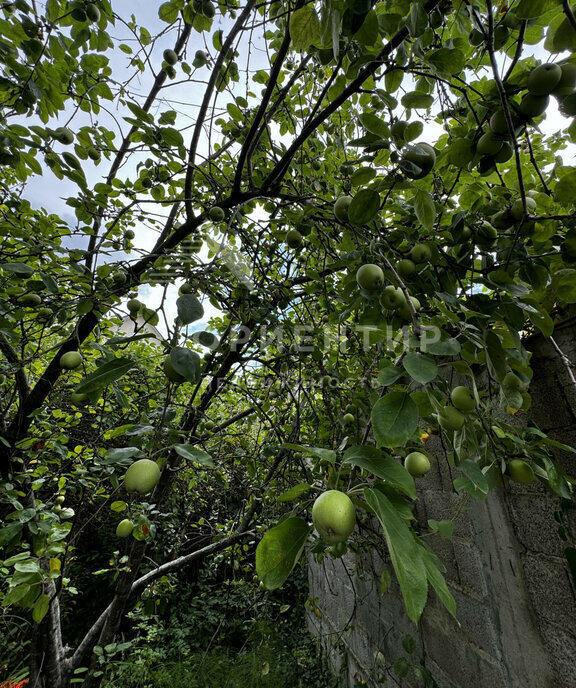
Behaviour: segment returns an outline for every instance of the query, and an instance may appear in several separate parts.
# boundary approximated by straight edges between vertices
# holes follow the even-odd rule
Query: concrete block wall
[[[379,589],[382,571],[392,571],[383,539],[373,535],[377,548],[360,554],[349,553],[340,559],[327,558],[320,564],[309,558],[310,597],[316,602],[316,613],[308,615],[310,629],[321,636],[335,669],[343,674],[343,685],[376,687],[394,685],[410,688],[435,685],[423,679],[424,666],[440,688],[576,688],[576,592],[564,554],[566,543],[559,537],[554,512],[558,510],[559,499],[545,491],[541,484],[511,484],[491,492],[484,502],[454,491],[452,471],[446,462],[439,459],[425,478],[420,479],[416,515],[425,530],[427,519],[455,519],[455,533],[451,541],[434,536],[428,540],[447,568],[445,576],[457,603],[458,622],[448,614],[433,592],[418,627],[407,618],[396,580],[384,595]],[[569,321],[555,328],[554,339],[567,360],[544,337],[534,336],[524,343],[531,352],[534,375],[530,390],[533,399],[528,421],[561,442],[576,447],[576,386],[568,371],[567,362],[576,363],[576,321]],[[576,476],[576,454],[558,451],[555,455],[568,475]],[[426,449],[440,459],[444,452],[439,438],[432,438]],[[576,535],[576,508],[567,516],[570,529]],[[401,640],[411,635],[416,645],[410,654]]]

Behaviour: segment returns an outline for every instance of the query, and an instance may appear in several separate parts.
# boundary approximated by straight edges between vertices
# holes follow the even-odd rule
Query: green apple
[[[414,261],[409,259],[401,259],[396,266],[396,270],[399,275],[404,279],[406,279],[413,275],[417,270],[416,265]]]
[[[477,145],[477,152],[483,155],[488,155],[492,156],[498,153],[498,152],[502,147],[503,141],[491,132],[486,132],[479,138]]]
[[[508,210],[504,210],[495,214],[490,217],[490,223],[494,228],[506,230],[512,227],[514,223],[512,218]]]
[[[431,251],[428,245],[422,243],[418,243],[413,246],[410,252],[410,256],[414,263],[419,264],[427,263],[431,257]]]
[[[130,536],[134,528],[133,522],[129,519],[125,519],[118,523],[116,530],[116,536],[122,538],[126,538]]]
[[[515,220],[520,221],[524,216],[524,208],[521,198],[514,201],[511,207],[511,215]],[[526,209],[528,214],[532,215],[536,214],[537,208],[537,204],[535,200],[527,195],[526,199]]]
[[[403,153],[400,163],[400,167],[406,176],[412,179],[421,179],[430,173],[434,166],[436,159],[436,154],[434,148],[425,142],[419,142],[406,148]]]
[[[300,247],[303,243],[303,238],[301,234],[295,229],[290,229],[286,234],[285,241],[289,247],[294,249]]]
[[[21,296],[18,300],[21,305],[29,307],[33,307],[38,306],[42,303],[42,299],[38,294],[34,293],[28,293]]]
[[[363,264],[358,270],[356,274],[356,280],[359,286],[367,291],[376,291],[384,284],[384,274],[382,270],[378,265],[372,264]]]
[[[163,362],[163,369],[164,373],[169,380],[176,383],[181,383],[185,381],[185,378],[176,371],[173,366],[169,355],[167,355]]]
[[[71,144],[74,140],[74,136],[73,132],[69,129],[65,127],[60,127],[55,130],[54,134],[57,141],[65,145]]]
[[[407,471],[414,477],[420,477],[426,474],[431,468],[430,462],[427,456],[421,452],[414,451],[409,454],[405,457],[404,465]]]
[[[334,544],[346,541],[354,529],[355,523],[355,508],[350,498],[344,493],[337,490],[327,490],[316,499],[312,508],[312,518],[315,529],[323,540],[329,544]]]
[[[380,298],[380,302],[383,307],[389,310],[397,310],[405,301],[404,293],[399,287],[395,287],[392,285],[385,286],[385,288]]]
[[[535,479],[535,475],[531,466],[525,461],[521,459],[511,459],[507,465],[507,471],[510,477],[514,482],[523,483],[530,483]]]
[[[150,493],[156,486],[160,479],[161,472],[157,463],[149,459],[140,459],[131,464],[127,470],[124,477],[124,487],[127,492],[138,492],[143,495]]]
[[[455,408],[465,413],[468,413],[472,411],[476,408],[476,401],[472,392],[470,389],[464,386],[456,386],[451,392],[451,400]]]
[[[547,108],[550,100],[549,95],[536,95],[530,93],[524,96],[519,106],[519,110],[526,119],[531,119],[539,116],[543,114]]]
[[[335,217],[341,222],[348,222],[348,210],[349,206],[352,201],[352,196],[340,196],[336,201],[334,205],[333,210]]]
[[[135,234],[134,230],[130,229],[128,229],[124,232],[123,237],[123,238],[129,241],[133,240],[135,238]]]
[[[95,162],[100,160],[101,159],[101,155],[100,151],[96,148],[92,146],[88,148],[87,153],[88,157]]]
[[[404,298],[397,312],[404,320],[409,321],[412,319],[412,313],[405,298]],[[416,297],[410,296],[410,300],[416,312],[420,310],[421,306],[420,302]]]
[[[562,115],[569,117],[576,116],[576,92],[563,97],[559,101],[559,109]]]
[[[482,246],[489,246],[494,243],[498,237],[498,231],[489,223],[484,221],[481,225],[476,234],[476,239],[478,244]]]
[[[77,368],[81,364],[83,359],[81,354],[77,351],[70,351],[65,353],[60,357],[59,362],[60,367],[64,369],[71,370]]]
[[[463,427],[465,420],[465,416],[457,409],[453,407],[444,407],[438,414],[438,420],[441,427],[446,430],[455,431],[459,430]]]
[[[576,63],[567,62],[562,65],[560,65],[562,74],[560,80],[551,92],[552,95],[557,96],[565,96],[571,94],[576,86]]]
[[[345,425],[350,425],[354,423],[355,419],[354,415],[350,413],[346,413],[343,417],[342,420]]]
[[[217,206],[213,206],[209,211],[209,215],[210,219],[216,222],[222,222],[225,218],[225,211],[221,207]]]
[[[174,65],[178,62],[178,57],[177,53],[173,50],[169,49],[165,49],[163,53],[163,58],[165,62],[169,65],[173,66]]]
[[[92,23],[96,23],[101,19],[101,14],[99,9],[94,3],[88,3],[84,9],[87,17]]]
[[[142,304],[139,300],[134,298],[127,301],[127,307],[130,313],[132,314],[136,313],[142,308]]]
[[[557,87],[562,78],[562,69],[558,64],[550,63],[545,63],[532,70],[527,80],[527,87],[530,94],[537,96],[548,96]]]
[[[506,162],[512,158],[514,154],[514,151],[511,145],[506,140],[503,144],[501,149],[493,157],[494,162],[498,163],[502,163]]]
[[[504,135],[508,133],[508,129],[504,109],[499,109],[493,113],[489,121],[490,130],[493,134],[500,135]]]

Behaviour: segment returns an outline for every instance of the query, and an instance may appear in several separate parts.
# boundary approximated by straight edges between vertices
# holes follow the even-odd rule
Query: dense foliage
[[[521,428],[513,417],[529,408],[531,368],[521,334],[536,331],[552,339],[555,323],[570,315],[576,302],[576,228],[574,212],[575,169],[560,154],[576,136],[576,19],[567,1],[523,0],[494,5],[491,0],[354,0],[229,2],[170,0],[156,7],[104,0],[16,0],[1,3],[0,146],[0,428],[2,599],[13,667],[38,687],[99,686],[108,663],[126,648],[120,637],[128,615],[157,613],[151,602],[162,585],[174,586],[190,565],[223,555],[250,579],[255,567],[264,590],[282,587],[306,546],[319,558],[373,545],[375,516],[379,519],[410,618],[418,622],[431,587],[453,614],[457,614],[434,550],[411,526],[416,482],[428,469],[425,442],[430,433],[440,433],[457,476],[453,486],[481,500],[501,482],[538,480],[559,497],[571,500],[571,483],[553,459],[554,443],[535,427]],[[357,512],[327,526],[325,540],[311,539],[310,506],[326,488],[347,492]],[[450,523],[430,521],[431,533],[450,534]]]

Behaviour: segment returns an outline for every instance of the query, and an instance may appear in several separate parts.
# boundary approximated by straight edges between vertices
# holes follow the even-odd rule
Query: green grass
[[[102,685],[107,688],[302,688],[311,686],[310,668],[286,653],[280,652],[275,648],[265,646],[245,652],[235,653],[225,649],[215,648],[206,654],[198,652],[178,663],[168,663],[161,665],[126,664]],[[330,678],[330,683],[319,682],[316,678],[313,684],[319,688],[335,685]]]

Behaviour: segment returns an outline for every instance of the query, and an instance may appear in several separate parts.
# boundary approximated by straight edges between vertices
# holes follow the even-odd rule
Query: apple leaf
[[[371,417],[375,438],[380,446],[395,447],[402,445],[410,439],[417,427],[419,417],[418,408],[408,393],[397,391],[388,394],[378,400],[372,408]]]
[[[175,347],[170,353],[170,361],[175,371],[184,377],[188,382],[198,382],[200,375],[201,362],[198,354],[184,347]]]
[[[210,454],[198,448],[188,444],[177,444],[172,446],[176,453],[186,459],[210,468],[214,468],[215,464],[213,459]]]
[[[306,50],[314,44],[319,45],[321,38],[321,27],[319,19],[315,10],[312,4],[307,4],[291,14],[289,25],[289,32],[295,51],[301,51]]]
[[[426,230],[432,230],[436,215],[436,210],[434,201],[430,193],[421,189],[417,189],[414,198],[414,208],[417,218]]]
[[[434,360],[422,354],[415,352],[410,352],[405,357],[403,361],[403,367],[414,380],[422,384],[427,384],[436,378],[438,374],[438,367]]]
[[[520,0],[519,4],[514,8],[514,12],[517,17],[521,19],[529,19],[541,17],[544,14],[558,5],[558,0]]]
[[[443,575],[446,569],[433,551],[423,542],[419,539],[420,552],[428,581],[435,591],[441,601],[452,616],[456,619],[456,604],[454,598],[449,590]]]
[[[416,499],[416,491],[413,477],[410,474],[401,463],[389,456],[385,456],[380,450],[372,446],[354,446],[346,450],[343,459],[343,463],[347,463],[355,465],[373,474],[384,481],[388,484],[400,490],[413,499]]]
[[[384,138],[390,136],[390,131],[386,122],[380,117],[372,113],[367,112],[360,115],[359,118],[361,124],[367,131],[379,137]]]
[[[101,392],[106,387],[113,382],[122,377],[131,369],[135,366],[135,362],[131,359],[126,357],[120,357],[106,362],[98,367],[95,371],[84,378],[84,379],[76,389],[75,393],[82,394],[94,395]]]
[[[289,517],[276,526],[266,532],[256,549],[256,571],[266,589],[271,590],[279,588],[289,576],[300,557],[311,529],[307,522],[300,518],[294,517]]]
[[[479,466],[473,461],[469,459],[466,459],[458,465],[458,467],[476,487],[481,493],[487,494],[489,490],[488,482],[486,477]]]
[[[203,317],[204,311],[203,307],[199,300],[192,294],[182,294],[176,301],[178,316],[182,324],[186,325],[196,321]]]
[[[50,596],[47,594],[41,594],[37,599],[35,603],[33,608],[32,615],[34,621],[39,624],[43,619],[46,615],[49,609],[50,603]]]
[[[426,109],[432,106],[434,101],[434,97],[430,95],[415,91],[404,94],[401,100],[402,105],[407,108],[420,109]]]
[[[281,502],[292,501],[297,499],[303,494],[307,492],[311,489],[311,485],[307,483],[302,483],[297,485],[296,485],[291,488],[277,497],[277,501]]]
[[[380,195],[375,191],[371,189],[361,189],[354,197],[348,209],[348,217],[350,222],[355,225],[362,225],[374,220],[378,213],[381,201]]]
[[[406,522],[398,512],[390,500],[379,490],[366,488],[363,494],[368,505],[374,512],[382,525],[391,560],[399,582],[409,618],[417,624],[426,603],[428,590],[428,578],[421,551],[416,539]]]

